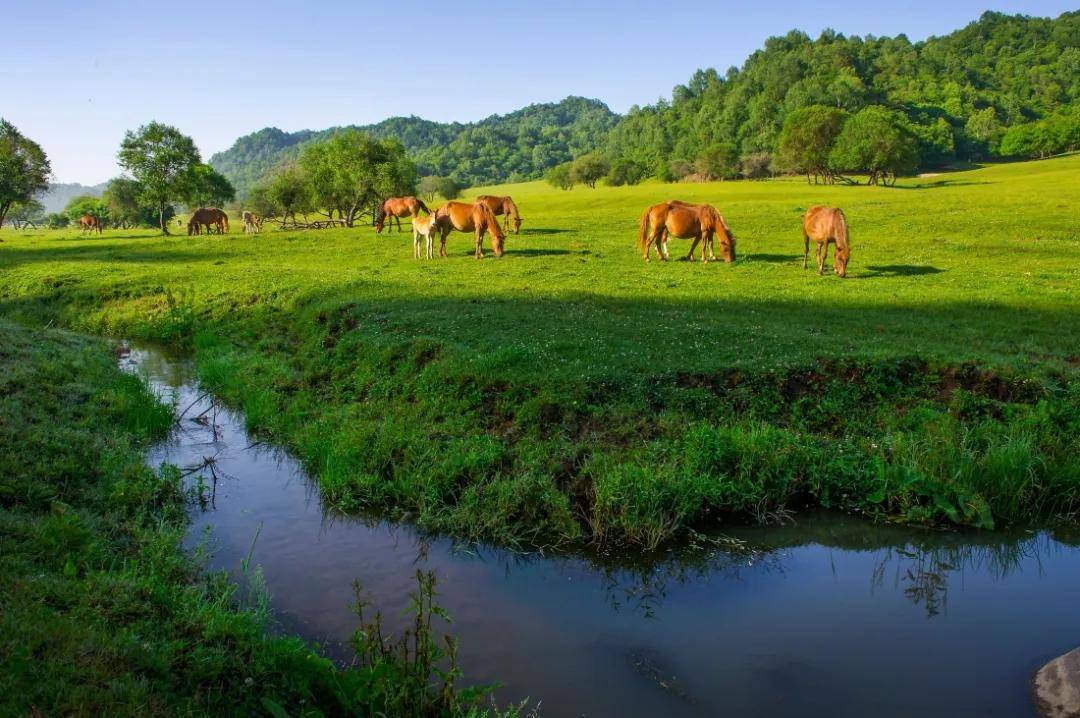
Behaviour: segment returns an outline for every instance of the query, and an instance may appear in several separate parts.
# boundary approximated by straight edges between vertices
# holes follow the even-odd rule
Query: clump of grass
[[[458,689],[456,670],[435,691],[417,666],[417,655],[375,650],[375,644],[358,644],[366,670],[342,670],[298,640],[270,635],[268,610],[257,567],[251,567],[254,601],[242,601],[238,587],[223,574],[202,574],[181,550],[187,519],[181,470],[170,466],[158,473],[143,464],[142,448],[168,431],[174,418],[134,376],[120,372],[104,343],[59,332],[28,329],[0,320],[0,607],[0,715],[140,716],[153,715],[371,715],[478,716],[484,714],[481,689]],[[420,665],[436,676],[442,668],[430,634],[434,581],[426,577],[414,599],[425,631],[419,637]]]

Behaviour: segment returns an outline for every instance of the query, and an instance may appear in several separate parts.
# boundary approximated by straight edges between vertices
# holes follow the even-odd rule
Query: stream
[[[354,580],[393,630],[399,627],[418,568],[436,572],[438,601],[454,619],[449,631],[460,639],[459,663],[467,683],[497,683],[500,705],[526,698],[546,717],[727,716],[1033,716],[1030,677],[1046,661],[1080,645],[1080,535],[1058,536],[1048,532],[943,532],[883,525],[827,513],[802,515],[783,527],[725,526],[723,535],[699,537],[689,546],[647,559],[584,554],[544,556],[426,536],[409,526],[330,513],[321,505],[318,490],[296,459],[247,435],[242,415],[218,406],[199,389],[193,364],[154,348],[134,348],[121,365],[143,376],[158,395],[184,413],[169,439],[152,448],[146,460],[155,466],[167,461],[189,471],[188,485],[201,487],[202,501],[194,501],[186,548],[204,553],[208,570],[226,570],[245,585],[244,559],[260,568],[280,630],[316,642],[334,659],[350,658],[346,642],[358,624],[352,610]]]

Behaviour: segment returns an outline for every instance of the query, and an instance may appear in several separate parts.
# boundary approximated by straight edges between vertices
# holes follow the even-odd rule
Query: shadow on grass
[[[550,256],[568,255],[572,252],[565,249],[515,249],[511,247],[507,247],[506,252],[507,256],[513,255],[518,256],[528,256],[532,257],[541,256]],[[588,250],[581,252],[575,252],[575,254],[592,254]]]
[[[551,235],[565,233],[573,231],[569,229],[547,228],[523,228],[520,233],[522,235]]]
[[[851,278],[907,277],[916,276],[922,276],[942,273],[944,270],[928,265],[870,265],[865,268],[869,271],[854,276]]]
[[[74,261],[129,263],[195,262],[200,263],[211,262],[234,257],[235,253],[222,244],[212,252],[208,252],[205,247],[188,249],[175,244],[155,249],[143,249],[126,246],[109,245],[97,247],[75,246],[32,248],[6,248],[0,252],[0,269],[10,268],[17,265],[38,262],[70,262]]]
[[[891,187],[892,189],[909,190],[923,190],[947,188],[980,185],[989,185],[995,183],[988,181],[964,181],[942,180],[926,184],[914,185],[902,185],[898,184]]]
[[[801,261],[801,255],[774,254],[764,253],[747,253],[745,256],[745,261],[752,262],[784,263]]]

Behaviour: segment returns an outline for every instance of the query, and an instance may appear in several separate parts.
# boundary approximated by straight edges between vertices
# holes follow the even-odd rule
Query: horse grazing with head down
[[[102,224],[99,218],[87,213],[81,216],[79,220],[79,224],[81,229],[81,233],[92,232],[96,229],[100,235],[102,232]]]
[[[205,228],[207,234],[212,233],[212,229],[216,228],[219,233],[224,234],[229,232],[229,223],[227,214],[223,210],[216,208],[206,208],[200,207],[193,212],[188,222],[188,234],[189,236],[203,233],[201,228]]]
[[[819,275],[823,274],[828,252],[828,244],[833,243],[836,247],[834,262],[834,272],[841,278],[845,277],[850,254],[849,234],[845,215],[841,209],[817,205],[809,208],[803,217],[804,255],[803,269],[806,269],[811,239],[816,243],[816,258],[818,265]]]
[[[475,257],[480,260],[484,256],[482,246],[484,234],[490,231],[492,236],[492,246],[497,257],[502,257],[504,253],[503,248],[505,237],[493,212],[483,202],[469,203],[450,201],[435,209],[433,222],[440,234],[440,257],[446,257],[446,238],[452,231],[475,232]]]
[[[375,216],[375,225],[377,233],[381,233],[388,216],[392,225],[396,219],[398,231],[401,231],[400,217],[418,217],[421,209],[427,214],[431,213],[427,206],[418,198],[411,196],[389,198],[382,203]]]
[[[715,253],[715,236],[720,233],[721,252],[726,263],[735,261],[735,237],[716,208],[707,204],[694,204],[673,200],[648,207],[641,216],[638,244],[645,260],[650,261],[650,249],[654,246],[661,261],[668,260],[667,243],[669,236],[693,240],[686,259],[695,261],[695,250],[698,244],[702,243],[702,262],[718,259]]]
[[[510,196],[501,196],[483,195],[478,197],[476,201],[484,203],[496,216],[502,215],[504,217],[503,232],[510,232],[510,222],[513,221],[513,232],[520,235],[520,228],[522,220],[516,205]]]

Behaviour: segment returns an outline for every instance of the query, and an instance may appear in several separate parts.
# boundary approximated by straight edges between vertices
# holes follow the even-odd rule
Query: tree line
[[[714,178],[752,177],[773,172],[792,172],[830,179],[843,172],[866,172],[873,182],[890,181],[894,174],[980,160],[1042,157],[1080,148],[1080,10],[1052,19],[985,13],[977,22],[949,35],[914,44],[906,38],[847,37],[827,29],[815,40],[798,31],[771,38],[739,68],[730,68],[723,76],[714,70],[699,70],[687,84],[675,87],[671,100],[632,109],[607,136],[603,150],[610,162],[634,162],[640,173],[670,180],[695,173]],[[871,138],[878,129],[886,133],[883,148],[874,147]],[[802,141],[814,149],[792,151]]]
[[[235,189],[224,176],[203,162],[193,140],[175,128],[158,122],[153,122],[126,133],[118,153],[118,161],[125,174],[109,181],[101,197],[86,195],[72,197],[63,211],[46,214],[38,196],[47,189],[51,168],[47,156],[38,144],[22,135],[12,124],[0,118],[0,227],[8,218],[17,226],[32,224],[56,228],[63,227],[85,215],[92,215],[104,226],[121,227],[156,226],[166,234],[177,203],[191,207],[224,205],[236,199]]]

